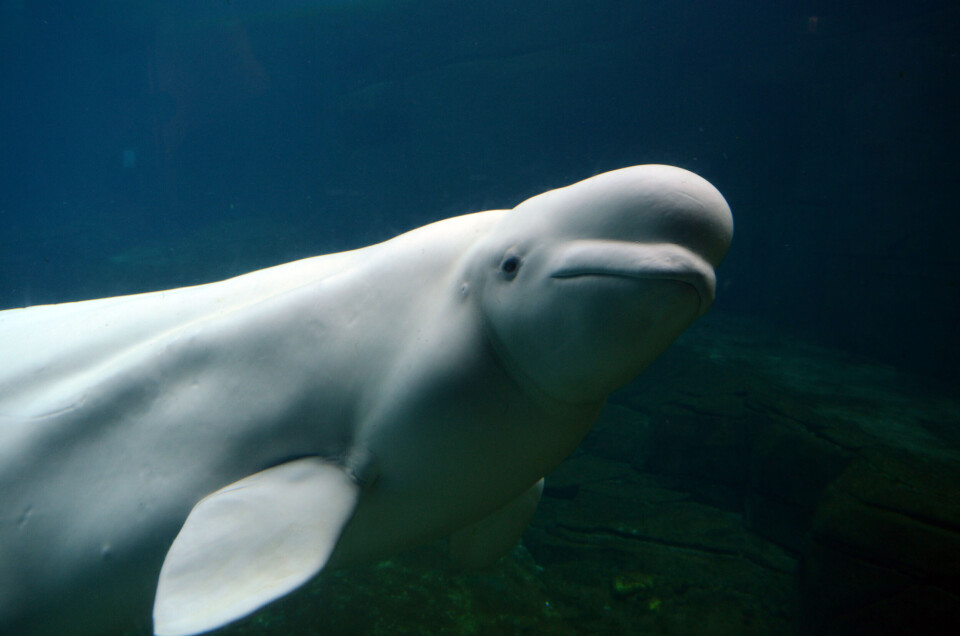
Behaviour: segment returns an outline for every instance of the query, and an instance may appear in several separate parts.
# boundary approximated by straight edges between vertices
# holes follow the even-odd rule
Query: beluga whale
[[[614,170],[531,198],[508,210],[485,211],[442,220],[363,249],[313,257],[218,282],[174,290],[2,311],[0,320],[0,634],[103,634],[150,622],[157,636],[200,634],[224,626],[291,592],[325,570],[376,559],[446,536],[452,557],[470,566],[491,562],[517,542],[539,499],[544,477],[574,449],[591,427],[609,394],[634,378],[712,304],[716,272],[734,233],[731,212],[722,195],[703,178],[677,167],[645,165]]]

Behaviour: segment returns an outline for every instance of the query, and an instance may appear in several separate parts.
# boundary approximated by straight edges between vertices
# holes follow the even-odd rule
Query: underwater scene
[[[952,634],[960,623],[960,67],[960,6],[945,0],[878,0],[866,6],[823,0],[209,0],[0,0],[0,635],[229,635],[753,635]]]

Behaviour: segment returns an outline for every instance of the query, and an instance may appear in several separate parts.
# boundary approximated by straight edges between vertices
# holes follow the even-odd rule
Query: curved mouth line
[[[560,270],[551,274],[551,278],[566,279],[589,277],[601,277],[620,278],[636,280],[670,280],[679,282],[687,285],[696,291],[702,304],[706,301],[710,303],[709,282],[705,276],[696,271],[663,272],[651,271],[647,272],[623,271],[612,270],[607,268],[599,268],[579,267]]]
[[[679,245],[667,243],[661,244],[640,244],[623,241],[595,240],[581,240],[572,242],[557,255],[550,278],[565,279],[591,276],[614,277],[642,280],[673,280],[689,285],[697,292],[700,302],[700,315],[704,313],[714,300],[715,278],[713,267],[698,255]]]

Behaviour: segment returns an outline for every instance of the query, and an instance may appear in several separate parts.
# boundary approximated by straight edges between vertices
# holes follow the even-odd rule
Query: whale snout
[[[715,296],[716,280],[712,265],[695,253],[677,244],[641,244],[624,241],[604,240],[580,240],[571,242],[557,254],[550,270],[550,277],[558,279],[567,279],[583,277],[616,277],[634,279],[671,280],[687,284],[695,290],[699,298],[699,315],[704,314],[713,302]]]
[[[686,188],[678,188],[673,200],[666,213],[661,216],[663,226],[662,230],[670,242],[683,246],[698,255],[714,268],[719,266],[729,249],[733,234],[733,217],[728,205],[720,193],[710,184],[698,177],[693,183],[685,183]]]
[[[714,302],[716,283],[715,270],[725,257],[733,236],[733,218],[728,203],[714,186],[694,173],[671,166],[649,165],[631,167],[598,176],[585,182],[578,204],[588,209],[587,201],[602,201],[603,205],[593,206],[588,223],[596,224],[598,238],[570,241],[556,255],[549,275],[558,279],[586,276],[613,276],[637,279],[654,279],[678,281],[695,288],[700,301],[699,316]]]

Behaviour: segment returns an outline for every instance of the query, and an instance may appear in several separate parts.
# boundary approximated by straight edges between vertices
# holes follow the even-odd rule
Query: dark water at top
[[[948,377],[960,352],[957,229],[960,56],[957,10],[948,2],[875,2],[862,11],[834,2],[504,2],[392,1],[42,2],[3,0],[0,17],[0,307],[10,307],[113,295],[207,281],[299,257],[375,242],[437,218],[516,203],[529,195],[613,168],[645,162],[670,163],[694,170],[716,184],[730,201],[738,223],[735,245],[721,273],[718,309],[754,316],[896,366]]]
[[[616,395],[578,452],[550,477],[537,515],[519,547],[492,572],[462,575],[445,570],[431,550],[321,577],[292,597],[228,629],[227,634],[644,634],[937,633],[942,621],[960,622],[960,484],[960,435],[955,376],[960,350],[960,8],[948,1],[552,0],[354,0],[0,1],[0,309],[103,297],[209,282],[295,259],[367,245],[440,218],[513,205],[537,193],[619,167],[645,163],[675,164],[703,175],[724,193],[736,217],[735,242],[719,273],[717,306],[639,380]],[[133,621],[150,633],[146,614]]]

